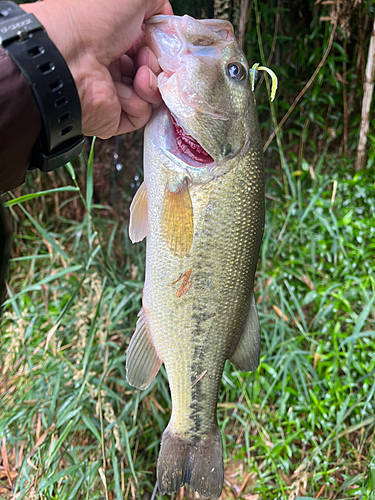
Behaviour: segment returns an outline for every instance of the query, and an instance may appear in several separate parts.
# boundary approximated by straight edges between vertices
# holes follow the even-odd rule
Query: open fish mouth
[[[212,158],[192,136],[184,132],[183,128],[179,125],[173,115],[171,113],[172,126],[177,148],[180,154],[186,155],[190,159],[200,164],[206,164],[213,163],[214,160]]]

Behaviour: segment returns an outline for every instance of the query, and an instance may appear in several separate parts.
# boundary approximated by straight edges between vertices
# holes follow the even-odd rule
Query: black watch
[[[44,28],[34,15],[27,13],[14,3],[9,1],[0,1],[0,44],[8,53],[30,84],[33,93],[41,113],[43,128],[31,156],[30,169],[38,168],[46,172],[51,171],[65,164],[74,158],[82,151],[84,140],[82,133],[82,122],[80,101],[74,80],[64,59],[47,34]]]

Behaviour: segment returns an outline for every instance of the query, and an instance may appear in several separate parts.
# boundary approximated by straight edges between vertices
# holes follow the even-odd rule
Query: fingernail
[[[119,97],[123,98],[124,99],[129,99],[132,95],[132,91],[130,87],[125,85],[121,85],[119,88]]]

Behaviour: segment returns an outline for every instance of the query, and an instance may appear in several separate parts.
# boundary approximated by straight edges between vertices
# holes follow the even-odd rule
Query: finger
[[[134,64],[132,59],[127,55],[125,54],[112,63],[109,67],[109,71],[114,81],[123,81],[124,77],[132,79],[135,74]]]
[[[173,15],[173,11],[169,1],[162,2],[153,0],[155,1],[147,11],[144,17],[144,22],[152,16],[158,14],[165,15]],[[147,45],[147,36],[142,28],[133,42],[131,46],[127,51],[127,54],[132,58],[136,57],[135,56],[143,46]]]
[[[119,125],[117,133],[114,135],[119,135],[128,133],[139,129],[146,125],[151,115],[152,107],[148,114],[141,117],[134,117],[122,111]]]
[[[147,44],[147,38],[145,33],[143,29],[141,29],[136,38],[129,49],[125,52],[130,58],[134,60],[136,56],[136,55],[140,50],[141,48]]]
[[[169,1],[167,1],[163,7],[161,14],[166,15],[174,15],[172,7]]]
[[[142,66],[148,66],[154,74],[158,74],[162,71],[159,65],[157,57],[154,53],[148,46],[143,46],[138,52],[135,57],[134,63],[136,70]]]
[[[161,102],[161,96],[158,89],[157,84],[157,78],[155,74],[146,66],[141,66],[138,70],[134,79],[133,84],[134,89],[140,98],[152,104]]]
[[[121,83],[125,84],[127,86],[132,87],[133,85],[133,79],[128,77],[121,77]]]
[[[130,78],[134,78],[135,72],[134,64],[133,59],[126,54],[125,54],[120,57],[120,68],[122,76],[125,76]]]
[[[152,108],[151,104],[143,99],[130,87],[116,81],[115,84],[122,110],[119,126],[117,134],[123,134],[140,128],[146,124],[151,114]]]

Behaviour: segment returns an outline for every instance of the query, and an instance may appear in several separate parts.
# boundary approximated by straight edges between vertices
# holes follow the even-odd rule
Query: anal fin
[[[259,364],[260,354],[260,328],[256,304],[254,296],[253,296],[248,319],[245,326],[245,329],[239,341],[235,350],[229,359],[240,371],[252,371],[256,370]]]
[[[132,201],[130,208],[129,236],[132,242],[135,243],[143,240],[147,235],[149,231],[148,214],[148,202],[147,191],[145,183],[143,182],[136,193]]]
[[[158,372],[162,363],[154,347],[144,309],[142,308],[138,315],[139,318],[136,325],[136,329],[130,342],[127,353],[126,362],[126,374],[129,384],[139,389],[146,389],[154,379]]]

